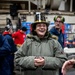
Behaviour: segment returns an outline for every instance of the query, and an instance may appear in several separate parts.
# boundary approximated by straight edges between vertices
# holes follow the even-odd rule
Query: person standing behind
[[[23,69],[24,71],[24,75],[59,75],[58,69],[60,68],[66,59],[67,59],[65,54],[61,52],[62,50],[62,48],[58,41],[53,39],[51,36],[51,35],[48,31],[48,27],[49,25],[46,21],[44,16],[41,14],[37,15],[36,13],[36,20],[35,22],[31,24],[32,30],[30,36],[28,36],[23,44],[17,51],[15,54],[15,60],[16,64],[20,65]]]
[[[54,20],[55,26],[51,28],[49,32],[51,33],[53,37],[57,37],[58,39],[58,41],[61,45],[63,49],[64,47],[64,34],[62,32],[62,25],[64,24],[65,20],[65,18],[60,15],[56,16],[55,15]]]
[[[62,33],[62,29],[61,29],[63,24],[65,20],[65,18],[60,15],[56,16],[55,15],[54,20],[55,26],[50,29],[50,33],[52,34],[52,37],[57,37],[59,39],[57,39],[60,44],[61,44],[62,48],[64,48],[64,34]],[[61,70],[61,68],[59,71],[60,75],[62,75]],[[63,50],[62,51],[63,53]]]
[[[5,29],[5,31],[3,33],[4,36],[7,40],[11,47],[11,53],[8,58],[9,62],[8,62],[10,66],[11,74],[9,75],[14,75],[14,54],[17,50],[17,48],[15,44],[11,35],[12,34],[12,30],[10,26],[6,26]]]
[[[26,34],[25,33],[27,29],[25,28],[27,27],[22,27],[21,29],[16,32],[15,31],[12,35],[12,39],[13,38],[16,45],[17,46],[21,46],[23,43],[26,37]]]
[[[10,56],[11,52],[11,48],[10,43],[9,45],[7,38],[6,40],[6,36],[5,38],[1,33],[0,36],[0,75],[11,75],[10,67],[8,57]]]

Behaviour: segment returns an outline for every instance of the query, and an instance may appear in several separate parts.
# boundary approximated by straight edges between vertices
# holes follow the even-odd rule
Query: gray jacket
[[[59,75],[58,69],[62,67],[62,65],[65,61],[67,59],[66,54],[65,55],[62,51],[62,48],[60,44],[58,43],[59,42],[47,36],[45,38],[41,39],[40,39],[36,36],[31,36],[27,38],[24,43],[20,48],[15,54],[15,62],[19,65],[24,69],[24,75]],[[44,57],[45,61],[45,62],[44,66],[39,67],[35,67],[34,64],[34,58],[40,56]]]

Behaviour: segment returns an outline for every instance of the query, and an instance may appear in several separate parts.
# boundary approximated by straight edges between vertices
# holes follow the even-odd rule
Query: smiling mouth
[[[45,32],[43,31],[38,31],[41,32]]]

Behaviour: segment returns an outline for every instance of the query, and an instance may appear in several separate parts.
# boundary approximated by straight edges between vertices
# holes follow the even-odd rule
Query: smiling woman
[[[46,31],[43,29],[46,29],[47,32],[49,24],[46,22],[46,19],[44,15],[40,14],[36,14],[35,17],[35,22],[31,24],[32,29],[31,33],[35,35],[36,33],[36,29],[39,28],[40,28],[40,30],[41,32]],[[44,31],[42,31],[42,30],[43,30]]]
[[[39,38],[43,38],[47,30],[47,28],[46,24],[41,23],[40,25],[39,22],[36,26],[36,29],[35,30],[37,34],[39,37]]]
[[[37,18],[37,22],[36,20],[35,22],[31,24],[32,30],[30,36],[29,34],[29,38],[28,36],[25,41],[18,51],[15,53],[15,59],[16,63],[22,67],[23,69],[24,67],[24,75],[38,75],[38,71],[39,73],[39,75],[51,75],[49,74],[54,75],[59,75],[58,70],[62,65],[66,59],[66,55],[65,54],[60,51],[62,51],[62,47],[61,46],[58,42],[58,41],[53,39],[51,36],[51,35],[48,31],[48,25],[49,25],[46,21],[44,16],[41,14],[37,15],[41,17],[39,17]]]

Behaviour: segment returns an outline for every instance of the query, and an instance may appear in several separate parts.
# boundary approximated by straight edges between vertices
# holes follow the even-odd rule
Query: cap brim
[[[31,25],[35,25],[41,23],[43,23],[47,25],[48,27],[49,25],[49,23],[45,22],[34,22],[36,23],[32,23]]]

